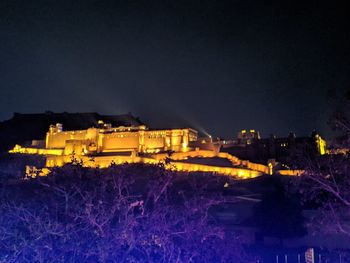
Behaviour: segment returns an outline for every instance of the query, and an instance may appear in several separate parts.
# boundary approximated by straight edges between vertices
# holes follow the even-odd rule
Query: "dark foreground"
[[[23,163],[8,160],[12,165],[1,163],[0,222],[0,262],[239,262],[305,262],[304,252],[308,247],[286,248],[280,242],[267,246],[257,232],[266,229],[259,219],[259,204],[266,193],[275,192],[281,180],[274,178],[263,178],[251,181],[236,181],[231,178],[206,173],[192,173],[188,174],[166,171],[162,166],[128,165],[113,166],[107,169],[88,169],[76,164],[54,169],[50,176],[23,180]],[[347,255],[344,251],[332,251],[315,249],[316,262],[348,262]],[[294,225],[282,222],[290,231],[282,231],[281,236],[300,231],[294,220],[299,218],[289,218]],[[282,198],[281,206],[296,209]],[[278,210],[278,202],[271,205]],[[246,229],[255,229],[251,235]],[[223,187],[227,182],[230,187]],[[266,215],[270,213],[265,209]],[[283,216],[278,219],[283,221]]]

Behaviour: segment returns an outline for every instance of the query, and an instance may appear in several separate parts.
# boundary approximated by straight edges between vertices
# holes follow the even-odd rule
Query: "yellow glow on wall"
[[[131,163],[164,164],[169,156],[166,150],[171,150],[176,151],[171,154],[171,159],[165,166],[167,169],[190,172],[192,171],[211,172],[240,178],[244,179],[257,177],[263,174],[271,174],[272,170],[270,166],[245,161],[229,154],[211,150],[201,150],[197,147],[195,151],[189,147],[189,142],[197,139],[197,132],[191,129],[147,130],[146,127],[122,127],[112,128],[108,125],[104,125],[104,129],[91,128],[87,130],[73,131],[62,131],[62,127],[56,126],[51,126],[46,138],[46,144],[45,148],[23,147],[16,145],[9,153],[32,154],[46,155],[46,167],[62,166],[67,163],[71,163],[73,157],[84,166],[89,167],[103,168],[110,166],[112,162],[116,164]],[[180,161],[193,157],[210,158],[214,157],[225,158],[231,162],[232,167],[225,167],[210,165],[189,163]],[[130,155],[121,155],[117,152],[126,150],[130,151]],[[281,174],[289,174],[294,175],[294,173],[282,171]],[[34,171],[27,171],[31,173],[39,171],[33,170]],[[146,153],[146,157],[141,157]]]
[[[317,143],[318,150],[321,155],[324,155],[326,152],[326,141],[319,136],[318,136],[316,140],[316,145]]]
[[[277,173],[281,175],[290,176],[299,176],[305,171],[303,170],[278,170]]]
[[[11,153],[15,153],[28,154],[32,154],[49,155],[63,155],[63,150],[61,149],[49,149],[31,148],[21,147],[20,145],[16,145],[13,149],[8,152]]]

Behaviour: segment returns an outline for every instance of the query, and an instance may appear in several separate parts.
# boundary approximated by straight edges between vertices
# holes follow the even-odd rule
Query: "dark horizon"
[[[49,111],[58,112],[98,112],[102,114],[122,114],[130,112],[151,126],[164,127],[187,123],[199,130],[218,136],[228,138],[234,136],[241,129],[258,129],[265,138],[270,134],[286,136],[291,130],[299,136],[308,136],[315,129],[328,138],[331,134],[326,122],[339,105],[343,95],[350,85],[349,64],[350,54],[349,50],[350,38],[347,26],[347,8],[341,4],[318,1],[303,2],[255,1],[139,1],[133,3],[120,1],[14,1],[3,1],[0,5],[0,31],[2,35],[0,43],[0,75],[2,79],[0,94],[0,120],[11,119],[13,112],[32,113]]]

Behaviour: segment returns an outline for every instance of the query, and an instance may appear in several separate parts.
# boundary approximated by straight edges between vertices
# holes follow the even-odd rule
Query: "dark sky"
[[[252,1],[248,0],[236,1],[215,0],[207,1],[175,0],[149,1],[34,0],[1,0],[0,5],[0,120],[11,118],[13,112],[31,113],[49,110],[57,112],[87,112],[96,111],[107,114],[117,114],[131,112],[154,127],[181,126],[186,123],[216,136],[232,137],[242,128],[255,128],[267,137],[270,133],[286,136],[291,129],[299,135],[309,135],[314,128],[327,135],[326,122],[336,103],[333,97],[342,95],[350,86],[350,45],[349,10],[337,1]]]

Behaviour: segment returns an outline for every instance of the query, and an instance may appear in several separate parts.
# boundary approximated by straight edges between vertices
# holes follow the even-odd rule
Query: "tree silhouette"
[[[312,155],[302,152],[295,155],[294,161],[296,165],[304,169],[304,173],[296,181],[296,190],[303,194],[304,202],[311,203],[313,207],[318,209],[318,213],[311,225],[315,227],[315,231],[332,232],[339,232],[350,236],[350,179],[350,159],[349,155],[350,139],[350,97],[348,93],[340,106],[330,119],[329,123],[335,132],[336,137],[332,143],[334,148],[327,154],[322,156]],[[317,226],[323,226],[318,228]]]
[[[26,180],[2,189],[0,199],[0,262],[7,262],[252,262],[244,251],[235,234],[228,232],[215,222],[211,209],[216,206],[232,200],[207,190],[209,185],[218,184],[222,185],[227,178],[220,180],[216,176],[205,174],[179,174],[165,170],[162,166],[134,165],[113,165],[107,169],[92,169],[76,164],[54,169],[49,176]]]

